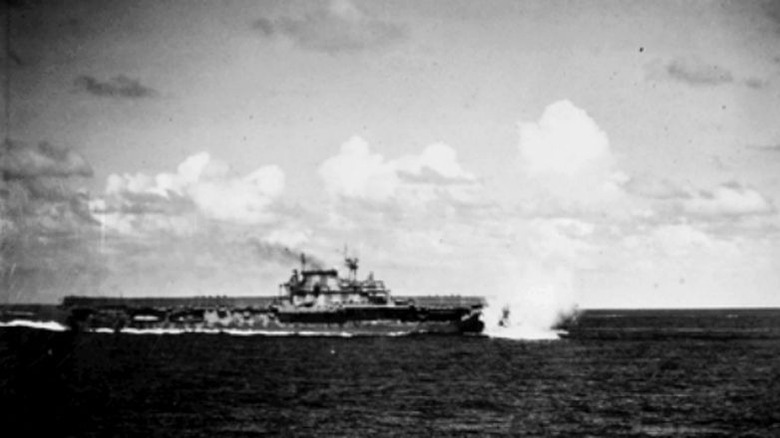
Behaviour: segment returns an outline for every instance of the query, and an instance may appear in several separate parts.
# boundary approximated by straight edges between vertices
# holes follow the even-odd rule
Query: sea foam
[[[24,327],[44,330],[61,332],[67,330],[67,328],[61,324],[54,321],[40,321],[18,320],[13,320],[9,322],[0,322],[0,327]]]

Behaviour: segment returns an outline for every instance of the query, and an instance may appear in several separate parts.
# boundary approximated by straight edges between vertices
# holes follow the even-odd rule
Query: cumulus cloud
[[[386,161],[381,154],[371,152],[368,143],[360,137],[353,137],[341,146],[339,154],[326,160],[319,168],[319,173],[325,182],[325,187],[331,194],[345,197],[380,200],[388,199],[393,195],[399,183],[399,179],[393,164]]]
[[[282,192],[284,185],[284,173],[278,166],[265,166],[240,179],[220,179],[203,181],[190,187],[189,194],[196,205],[207,215],[217,219],[249,223],[267,221],[270,217],[266,209]]]
[[[682,206],[685,212],[697,215],[713,217],[727,216],[731,217],[772,214],[775,210],[770,201],[757,191],[732,182],[718,186],[710,191],[700,191],[696,195],[684,200]]]
[[[373,150],[365,140],[359,137],[353,137],[340,146],[339,152],[322,162],[318,171],[323,183],[322,188],[330,195],[323,199],[325,218],[316,222],[313,239],[320,248],[342,248],[344,243],[369,246],[370,250],[358,254],[378,261],[378,266],[411,267],[424,270],[426,278],[411,282],[402,277],[392,279],[399,291],[418,292],[422,284],[430,290],[443,290],[442,275],[450,277],[443,282],[454,287],[447,290],[460,290],[454,276],[445,273],[462,268],[464,254],[473,254],[467,250],[474,247],[474,234],[480,232],[478,216],[483,212],[484,188],[479,178],[461,165],[455,149],[443,143],[435,143],[403,156],[387,157]]]
[[[80,176],[87,177],[92,176],[92,168],[82,156],[76,152],[69,149],[58,147],[45,142],[39,143],[35,146],[16,141],[6,140],[2,145],[0,156],[0,170],[6,177],[15,178],[50,177],[59,177]]]
[[[611,166],[613,161],[609,147],[609,141],[606,135],[586,112],[567,100],[554,102],[546,108],[538,122],[522,122],[519,126],[521,156],[528,172],[532,174],[552,173],[567,176],[596,167],[602,168]]]
[[[238,176],[231,174],[227,165],[217,160],[213,160],[208,153],[203,152],[187,158],[178,167],[176,173],[162,173],[153,177],[142,173],[134,174],[113,174],[108,177],[106,192],[106,205],[94,207],[131,213],[135,210],[141,212],[175,210],[184,211],[191,206],[207,218],[246,224],[267,222],[273,218],[268,208],[284,189],[285,179],[283,171],[276,165],[263,166],[244,176]]]
[[[399,198],[416,196],[422,200],[430,200],[436,197],[436,193],[431,193],[430,189],[455,196],[457,190],[447,186],[462,184],[468,185],[476,183],[476,177],[462,168],[457,159],[457,152],[451,147],[441,142],[427,146],[419,155],[408,155],[392,160],[387,160],[380,154],[371,152],[368,142],[359,137],[353,137],[342,145],[339,153],[323,162],[318,171],[325,183],[326,190],[331,194],[339,197],[381,202]]]
[[[634,214],[632,227],[674,225],[684,222],[702,227],[703,232],[713,235],[730,235],[752,236],[776,229],[776,209],[771,198],[756,190],[734,181],[706,188],[696,187],[689,183],[682,183],[669,180],[655,180],[647,178],[639,178],[628,183],[627,190],[638,199],[646,201],[646,208]]]
[[[354,52],[386,46],[403,38],[405,32],[398,25],[369,16],[347,0],[334,0],[326,7],[297,18],[285,17],[274,19],[263,17],[255,21],[254,28],[267,37],[281,35],[287,38],[303,49],[329,53]]]
[[[185,158],[173,171],[156,174],[140,173],[110,175],[107,179],[105,193],[89,200],[89,211],[100,226],[95,228],[98,237],[92,239],[95,250],[104,259],[96,263],[108,269],[105,281],[93,290],[114,294],[118,291],[129,295],[168,294],[246,294],[271,293],[273,287],[298,260],[298,249],[311,238],[313,232],[276,202],[284,188],[284,173],[275,165],[262,166],[244,174],[236,173],[226,164],[203,152]],[[272,288],[257,290],[262,284]],[[145,274],[138,278],[139,271]]]
[[[99,97],[136,99],[153,97],[157,95],[157,91],[140,83],[138,79],[133,79],[123,75],[119,75],[107,80],[103,81],[91,76],[85,75],[77,77],[74,81],[74,85],[77,90]]]
[[[630,179],[627,175],[615,168],[615,159],[611,151],[608,136],[586,112],[567,100],[562,100],[547,106],[537,122],[520,122],[519,127],[519,147],[521,167],[529,181],[527,189],[545,192],[556,200],[583,205],[607,201],[619,198],[623,193],[623,185]]]
[[[443,143],[436,143],[426,147],[419,156],[406,156],[398,160],[396,166],[399,172],[399,176],[408,178],[419,181],[429,178],[436,182],[444,184],[453,183],[468,183],[473,182],[477,179],[473,174],[464,170],[458,161],[456,151],[451,147]]]

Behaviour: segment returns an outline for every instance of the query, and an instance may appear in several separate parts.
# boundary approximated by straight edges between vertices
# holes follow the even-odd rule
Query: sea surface
[[[530,341],[481,337],[437,337],[433,336],[350,338],[237,336],[209,334],[146,335],[132,334],[79,334],[21,327],[0,327],[0,432],[1,436],[149,437],[338,436],[352,437],[383,436],[608,436],[780,437],[780,310],[723,310],[699,311],[586,311],[567,338],[551,341]]]

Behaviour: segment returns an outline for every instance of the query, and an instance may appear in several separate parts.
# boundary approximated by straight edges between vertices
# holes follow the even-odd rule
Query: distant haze
[[[550,314],[573,307],[661,307],[780,306],[780,176],[780,8],[776,1],[489,1],[234,1],[20,0],[3,4],[2,83],[9,84],[0,160],[0,290],[2,302],[54,302],[69,294],[124,296],[274,295],[306,252],[311,263],[342,268],[344,251],[361,259],[361,277],[371,271],[398,295],[459,294],[493,296],[500,303]]]

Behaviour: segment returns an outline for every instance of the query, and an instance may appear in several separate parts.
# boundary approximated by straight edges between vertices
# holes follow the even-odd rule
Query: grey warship
[[[67,325],[74,330],[121,332],[125,331],[164,330],[179,332],[209,331],[266,334],[357,336],[423,334],[480,334],[484,328],[482,317],[483,301],[475,297],[448,297],[444,299],[433,297],[394,297],[383,281],[374,279],[372,272],[363,280],[358,279],[358,258],[344,258],[348,276],[342,277],[336,269],[307,269],[303,254],[300,273],[296,269],[288,281],[279,285],[279,294],[275,297],[118,298],[75,296],[64,297],[62,306],[68,315]]]

